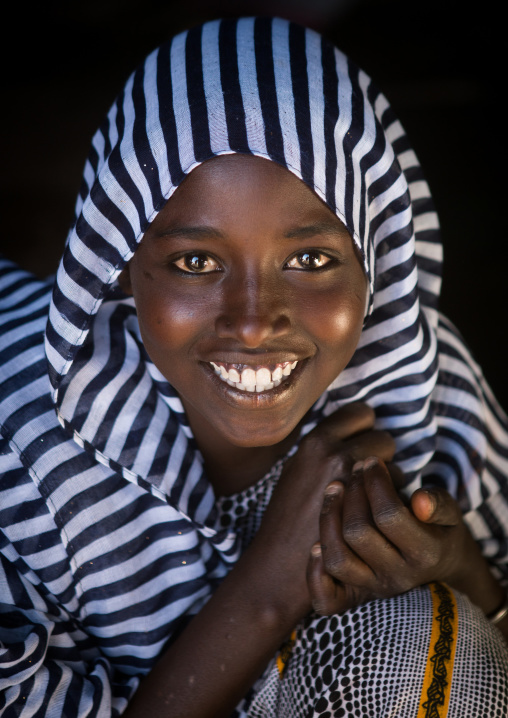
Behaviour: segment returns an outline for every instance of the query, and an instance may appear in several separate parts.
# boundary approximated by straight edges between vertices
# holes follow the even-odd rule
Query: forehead
[[[216,157],[201,164],[190,172],[154,220],[149,229],[151,234],[167,222],[190,221],[206,222],[220,215],[221,221],[234,223],[240,221],[261,224],[269,223],[275,228],[303,222],[327,222],[337,230],[349,234],[344,225],[315,192],[291,172],[274,162],[257,156],[237,154],[229,154]]]

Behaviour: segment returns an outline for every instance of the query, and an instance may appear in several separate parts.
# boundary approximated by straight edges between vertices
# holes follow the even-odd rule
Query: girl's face
[[[150,226],[121,280],[122,287],[134,296],[142,336],[148,355],[179,394],[199,445],[200,437],[243,447],[271,446],[284,440],[352,357],[362,331],[367,289],[366,278],[349,233],[327,206],[301,180],[273,162],[251,156],[231,155],[211,159],[191,172]]]

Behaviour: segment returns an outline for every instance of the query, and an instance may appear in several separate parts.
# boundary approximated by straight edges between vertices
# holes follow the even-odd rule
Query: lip
[[[227,364],[235,364],[248,366],[254,368],[288,362],[291,363],[295,361],[300,362],[310,357],[310,352],[305,350],[298,353],[294,351],[289,351],[271,351],[267,352],[257,351],[253,352],[227,351],[209,351],[201,354],[200,360],[206,362],[213,362]]]
[[[295,390],[295,386],[299,381],[301,375],[309,361],[309,357],[302,359],[286,359],[282,361],[298,361],[297,365],[290,375],[284,378],[278,386],[262,392],[246,392],[228,384],[216,375],[209,361],[201,361],[200,363],[207,375],[207,379],[212,381],[216,389],[228,403],[238,406],[254,408],[270,408],[275,404],[284,400]],[[259,356],[259,361],[253,362],[251,357],[249,361],[236,362],[220,360],[220,363],[237,364],[245,365],[255,369],[281,363],[280,357],[271,361],[266,357]],[[219,361],[216,357],[215,361]]]
[[[297,361],[291,362],[278,362],[277,364],[263,365],[255,368],[245,364],[232,364],[218,361],[210,363],[214,371],[222,380],[240,390],[261,393],[276,387],[280,384],[284,377],[288,377],[295,369],[298,363]]]

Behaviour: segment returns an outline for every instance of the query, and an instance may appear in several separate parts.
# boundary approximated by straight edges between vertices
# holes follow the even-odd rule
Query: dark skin
[[[361,333],[367,288],[362,267],[346,229],[317,196],[286,170],[259,158],[229,156],[209,161],[192,172],[149,228],[136,255],[121,278],[122,287],[135,298],[143,341],[154,363],[179,392],[216,494],[228,495],[255,483],[295,441],[303,415],[348,363]],[[374,598],[393,596],[433,580],[443,580],[465,593],[488,614],[502,602],[503,594],[467,529],[456,502],[443,490],[416,491],[406,507],[393,485],[400,478],[390,464],[396,448],[389,434],[374,430],[374,411],[363,404],[350,404],[331,415],[302,440],[297,453],[287,461],[255,539],[214,594],[144,680],[125,714],[129,718],[148,714],[179,716],[228,716],[297,624],[313,609],[324,614],[340,612]],[[256,368],[292,361],[299,365],[280,388],[253,395],[221,382],[210,369],[210,362]]]
[[[362,331],[367,293],[366,278],[348,231],[326,205],[296,177],[270,161],[236,155],[216,158],[198,167],[188,176],[150,226],[121,280],[124,290],[134,295],[143,343],[155,365],[179,393],[198,444],[206,461],[207,472],[218,494],[227,495],[243,489],[265,473],[280,455],[284,455],[303,416],[346,366],[355,350]],[[275,389],[259,393],[235,390],[216,376],[211,364],[256,369],[296,361],[298,367]],[[249,476],[238,476],[237,465],[249,466]]]

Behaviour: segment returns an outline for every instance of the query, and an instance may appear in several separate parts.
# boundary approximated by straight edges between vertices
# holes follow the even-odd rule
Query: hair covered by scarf
[[[378,427],[390,431],[397,442],[397,461],[406,474],[409,491],[422,484],[422,476],[430,474],[461,500],[464,511],[479,503],[486,490],[479,478],[484,468],[492,476],[500,470],[489,463],[486,418],[499,430],[491,399],[482,399],[481,376],[471,369],[460,340],[438,313],[441,255],[437,217],[418,162],[389,104],[367,75],[315,32],[278,18],[212,21],[181,34],[152,53],[130,77],[93,141],[76,210],[76,218],[58,274],[46,334],[46,354],[60,421],[102,462],[181,506],[181,487],[190,480],[194,488],[184,512],[202,522],[214,501],[187,439],[191,436],[177,395],[147,358],[139,338],[133,302],[120,295],[115,279],[132,256],[150,223],[190,171],[213,156],[242,152],[275,161],[306,183],[345,224],[362,255],[369,284],[369,303],[363,333],[352,361],[310,411],[304,432],[344,403],[363,400],[376,409]],[[440,385],[437,378],[450,374],[454,380]],[[489,440],[504,455],[506,449]]]

